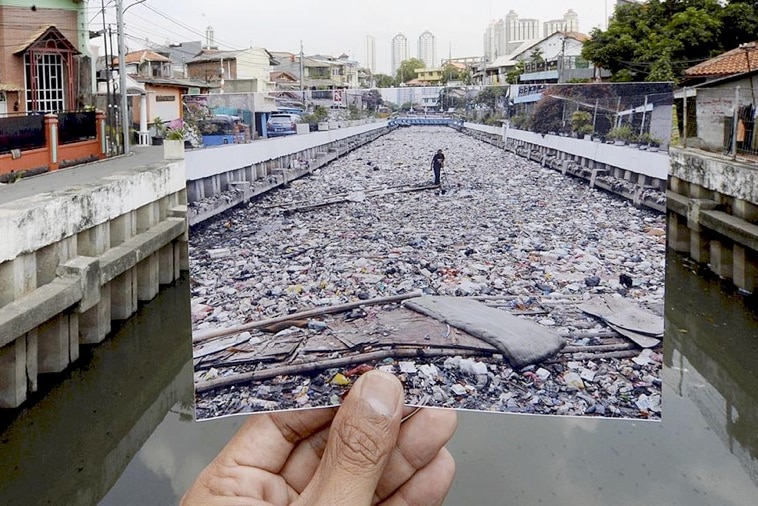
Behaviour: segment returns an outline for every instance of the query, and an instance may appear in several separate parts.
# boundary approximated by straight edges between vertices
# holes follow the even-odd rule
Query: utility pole
[[[301,39],[300,43],[299,64],[299,72],[300,76],[299,82],[301,98],[303,105],[304,111],[307,111],[306,98],[305,98],[303,82],[304,67],[304,63],[303,58],[304,60],[303,44]]]
[[[123,0],[115,0],[117,13],[117,22],[119,74],[120,107],[123,142],[123,153],[128,154],[130,150],[128,107],[127,96],[124,32],[124,15]]]

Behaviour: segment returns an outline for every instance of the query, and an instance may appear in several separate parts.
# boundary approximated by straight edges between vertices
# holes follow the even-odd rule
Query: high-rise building
[[[520,46],[524,41],[537,40],[550,35],[556,31],[568,31],[577,32],[579,28],[578,15],[570,8],[561,19],[556,19],[545,22],[541,31],[539,19],[521,19],[514,10],[510,10],[503,19],[490,22],[484,35],[484,56],[487,61],[492,61],[499,56],[509,55]]]
[[[392,56],[392,75],[394,76],[399,68],[401,63],[402,62],[408,59],[408,44],[406,36],[401,33],[398,33],[393,37],[391,46]]]
[[[490,22],[484,36],[484,55],[486,61],[493,61],[498,57],[506,54],[507,41],[506,38],[505,21],[501,19],[499,20]]]
[[[427,68],[434,68],[437,62],[436,53],[436,47],[435,38],[433,34],[427,30],[422,33],[418,38],[418,59],[424,63]]]
[[[364,66],[370,70],[372,74],[376,74],[376,57],[375,40],[374,36],[370,35],[366,35],[364,41]]]
[[[567,32],[578,32],[579,28],[578,15],[570,8],[564,15],[562,19],[557,19],[546,21],[543,26],[544,26],[543,35],[546,37],[558,31]]]

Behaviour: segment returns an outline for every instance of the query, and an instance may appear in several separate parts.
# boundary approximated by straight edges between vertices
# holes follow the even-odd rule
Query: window
[[[62,55],[53,53],[43,53],[34,55],[34,66],[30,62],[29,52],[25,56],[25,63],[27,86],[26,98],[28,111],[46,112],[65,111],[64,69]]]

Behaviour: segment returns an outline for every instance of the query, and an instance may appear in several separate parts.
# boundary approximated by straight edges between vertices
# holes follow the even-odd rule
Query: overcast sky
[[[374,35],[376,42],[377,71],[387,73],[390,69],[390,42],[395,33],[401,32],[408,37],[410,57],[416,56],[416,43],[419,34],[428,29],[436,36],[438,60],[445,57],[481,56],[483,52],[483,35],[489,20],[503,18],[511,8],[522,18],[536,18],[542,22],[561,17],[570,7],[579,15],[580,32],[588,33],[595,26],[605,27],[605,13],[612,14],[614,0],[520,0],[502,1],[486,0],[432,1],[410,0],[325,0],[319,1],[297,0],[280,0],[276,2],[245,2],[238,0],[148,0],[143,4],[127,8],[125,16],[128,50],[142,49],[145,37],[152,43],[176,42],[203,39],[207,25],[213,25],[217,45],[227,49],[257,46],[274,51],[298,52],[301,39],[306,54],[330,54],[337,56],[344,52],[365,65],[363,43],[366,35]],[[90,0],[90,18],[94,18],[91,29],[99,29],[103,26],[98,12],[100,1]],[[108,22],[116,22],[112,0],[106,8]],[[124,0],[125,7],[136,0]],[[149,8],[151,7],[167,16],[162,16]]]

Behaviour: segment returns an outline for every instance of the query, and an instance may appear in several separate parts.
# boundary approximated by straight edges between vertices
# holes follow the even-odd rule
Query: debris
[[[340,373],[336,373],[333,377],[330,382],[331,384],[335,385],[346,386],[350,384],[351,383],[349,379],[344,375]]]
[[[556,353],[565,345],[565,341],[555,333],[531,322],[512,316],[505,312],[485,305],[475,300],[449,297],[426,297],[406,301],[404,306],[449,324],[485,341],[493,346],[504,355],[513,367],[522,367],[546,358]]]

